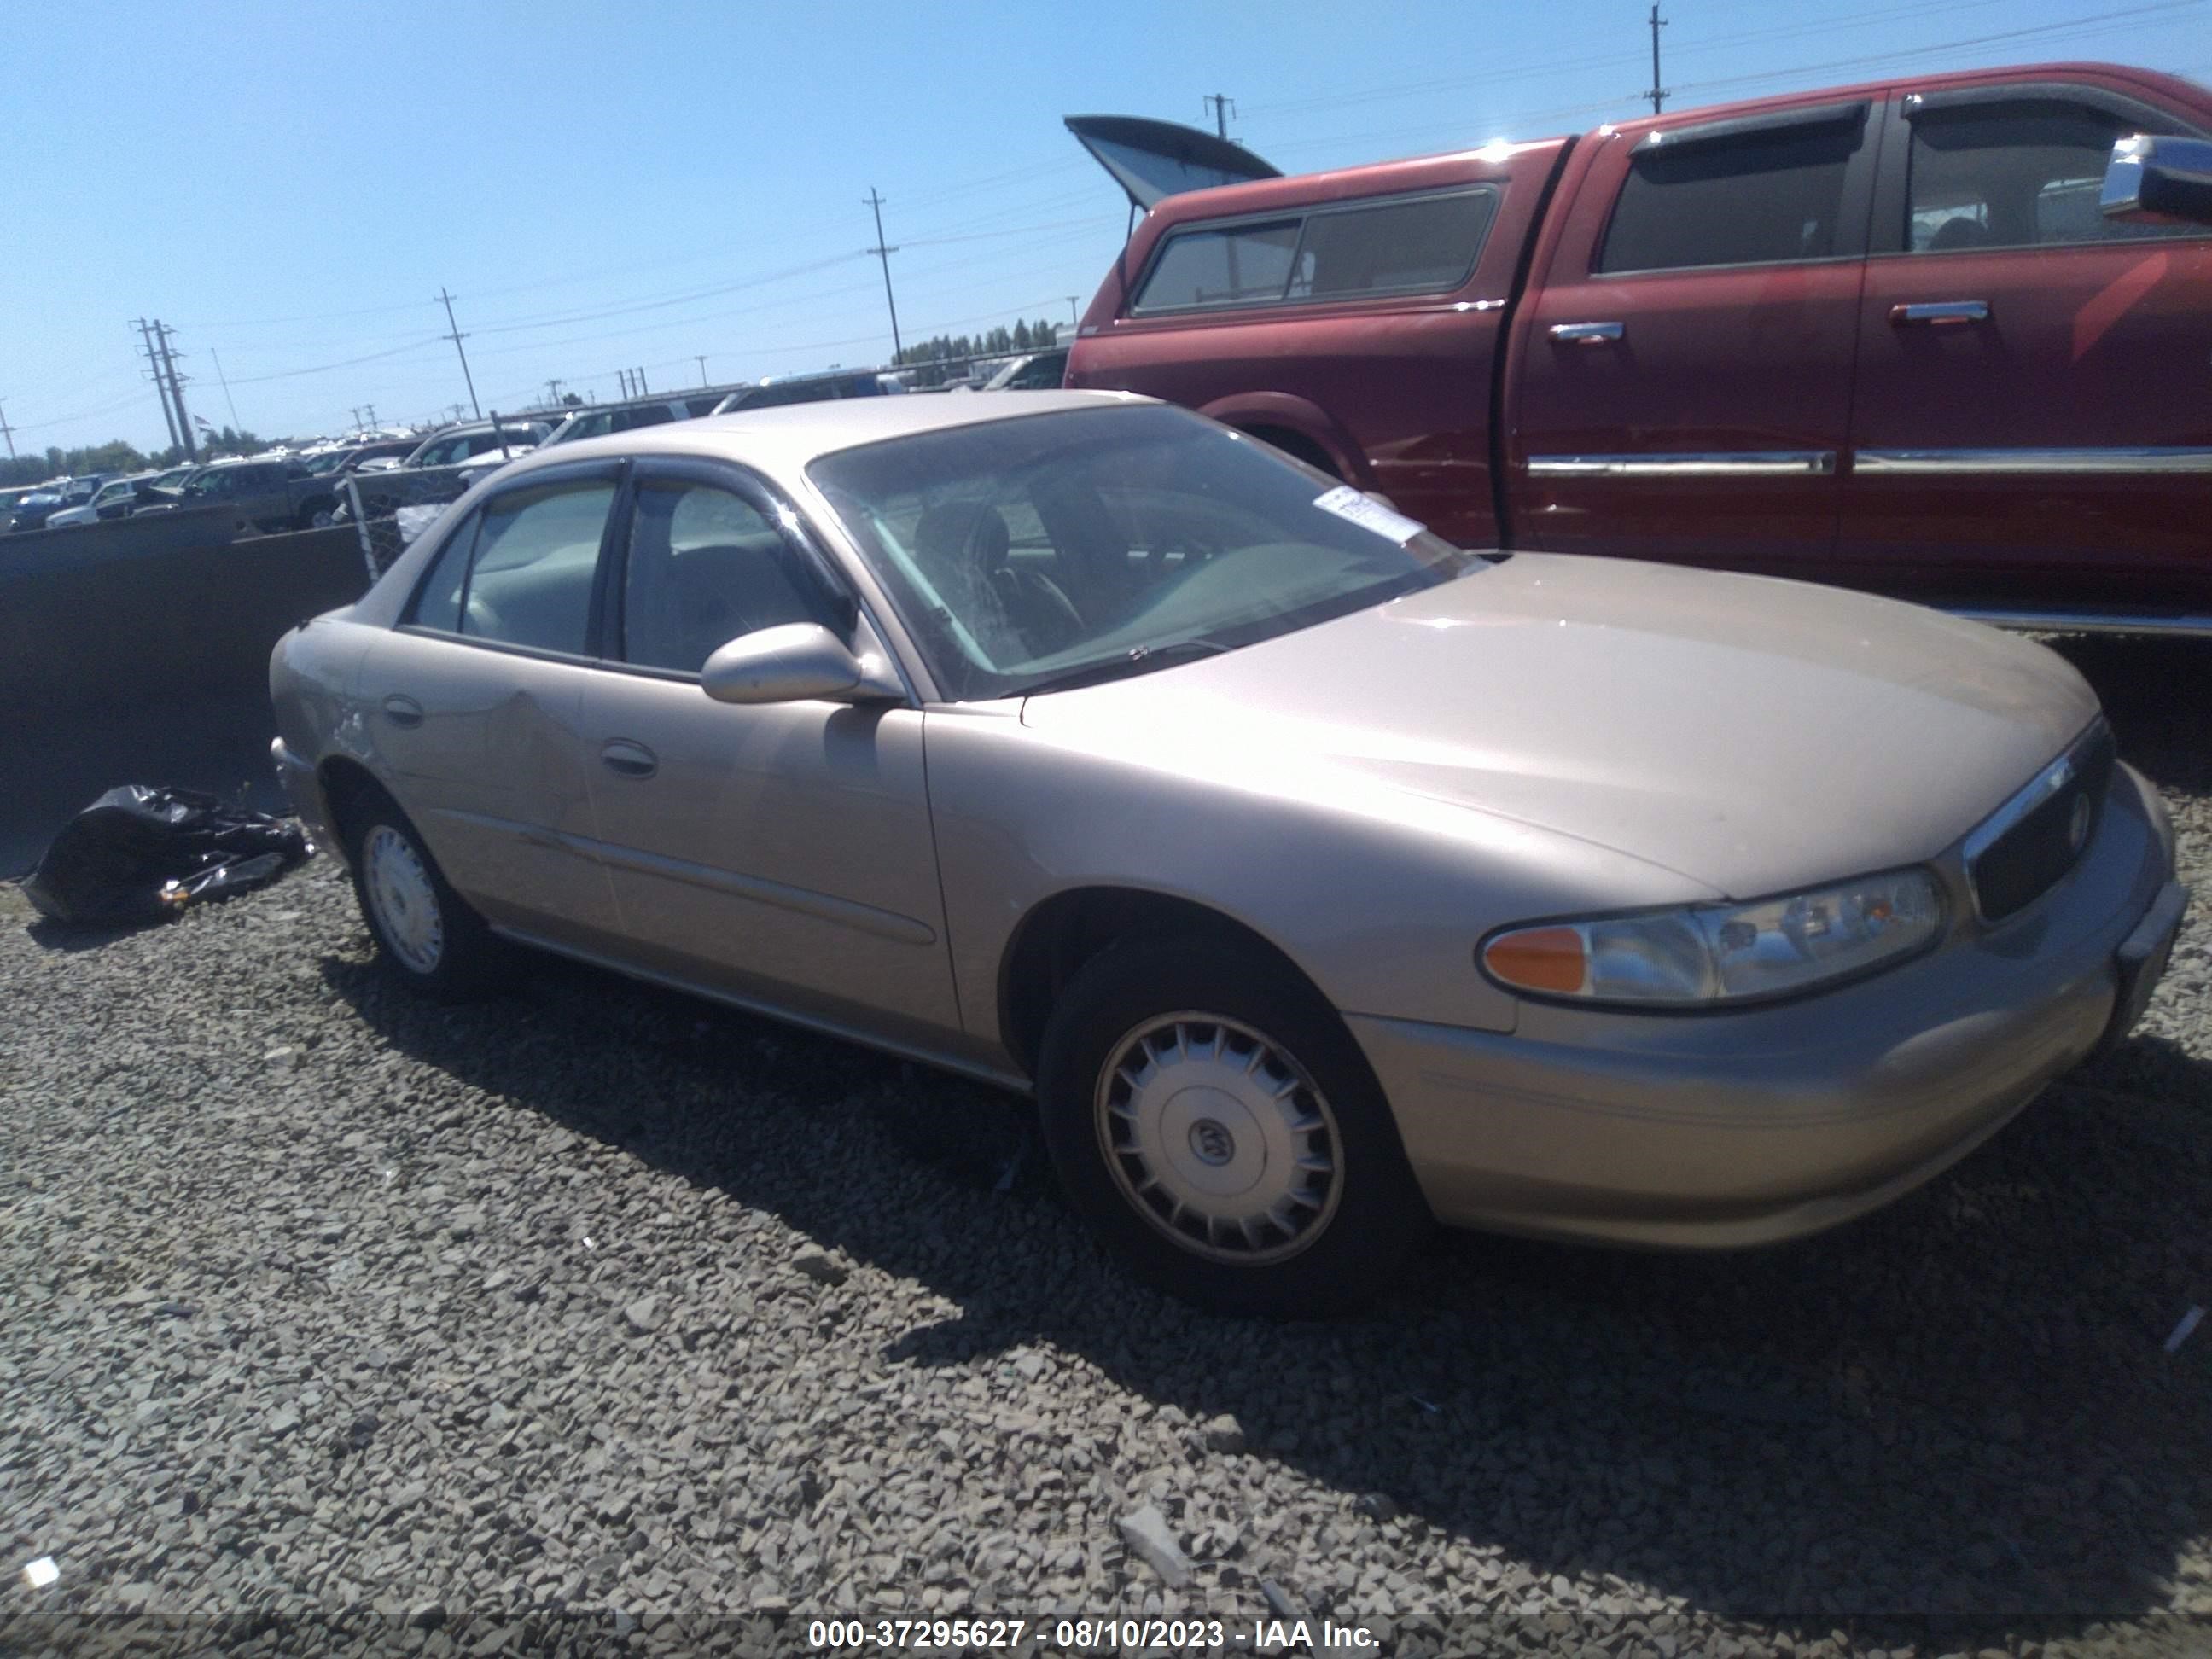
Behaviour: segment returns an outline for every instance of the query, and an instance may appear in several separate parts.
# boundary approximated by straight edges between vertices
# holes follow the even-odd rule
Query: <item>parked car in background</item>
[[[1060,347],[1018,356],[996,370],[981,389],[987,391],[1060,389],[1069,355],[1068,348]]]
[[[47,520],[47,528],[58,528],[128,516],[137,501],[139,486],[157,476],[150,471],[109,479],[85,502],[54,513]]]
[[[414,469],[453,465],[494,450],[505,450],[510,456],[523,453],[544,441],[554,424],[542,417],[467,422],[440,428],[412,448],[399,464],[404,468]]]
[[[303,453],[301,459],[312,473],[337,481],[361,469],[368,462],[379,459],[403,460],[419,447],[420,440],[410,437],[338,445]]]
[[[592,405],[574,411],[553,428],[539,447],[547,447],[647,426],[703,416],[715,412],[725,394],[709,392],[689,395],[634,400],[627,403]]]
[[[2106,64],[2060,64],[1898,80],[1624,121],[1584,136],[1170,194],[1131,167],[1115,174],[1147,212],[1079,325],[1067,384],[1142,391],[1199,409],[1392,501],[1459,544],[1607,553],[1807,578],[1900,594],[2016,623],[2212,630],[2212,427],[2205,417],[2212,236],[2203,225],[2122,223],[2099,214],[2095,198],[2116,139],[2212,132],[2212,90],[2177,76]]]
[[[356,603],[287,634],[271,659],[276,766],[303,817],[345,858],[387,970],[426,994],[483,988],[510,941],[544,946],[1036,1093],[1047,1148],[1079,1212],[1156,1284],[1217,1309],[1307,1316],[1375,1297],[1429,1221],[1650,1246],[1750,1245],[1828,1228],[1911,1190],[1995,1133],[2057,1074],[2128,1035],[2160,975],[2183,911],[2171,825],[2154,789],[2118,759],[2092,690],[2045,647],[1920,608],[1838,590],[1625,561],[1467,552],[1273,449],[1173,406],[1092,392],[821,403],[738,422],[668,424],[524,457],[465,496]]]
[[[23,495],[12,509],[7,524],[11,532],[21,532],[46,528],[54,514],[88,504],[108,479],[109,474],[94,474],[60,480]]]
[[[228,507],[235,529],[270,533],[330,523],[338,504],[331,479],[313,474],[301,461],[222,460],[199,467],[173,488],[163,488],[152,501],[142,500],[133,514],[182,508]]]
[[[880,397],[905,390],[896,376],[869,370],[797,374],[769,378],[754,386],[738,388],[722,398],[712,412],[718,415],[817,401]]]

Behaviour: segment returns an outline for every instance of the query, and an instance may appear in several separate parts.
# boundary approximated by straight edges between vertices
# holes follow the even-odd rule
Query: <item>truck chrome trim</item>
[[[2149,636],[2212,638],[2212,613],[2146,613],[2063,610],[2041,611],[1946,605],[1937,607],[1954,616],[2011,630]]]
[[[1853,471],[1870,474],[2009,475],[2056,473],[2059,474],[2154,475],[2212,473],[2212,447],[2086,447],[2043,448],[1862,450],[1853,455]]]
[[[1749,476],[1829,476],[1836,471],[1837,456],[1834,451],[1804,452],[1758,451],[1751,452],[1595,455],[1544,455],[1529,457],[1527,469],[1532,476],[1557,477],[1675,477]]]
[[[1892,325],[1939,325],[1986,321],[1990,315],[1989,304],[1982,300],[1904,303],[1893,306],[1889,315]]]
[[[1590,321],[1553,325],[1548,331],[1551,338],[1561,343],[1592,344],[1619,341],[1624,337],[1625,325],[1619,321]]]

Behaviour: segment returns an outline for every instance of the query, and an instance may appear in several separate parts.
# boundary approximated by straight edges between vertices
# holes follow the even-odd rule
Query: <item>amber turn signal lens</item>
[[[1572,927],[1551,927],[1522,930],[1496,938],[1485,949],[1482,961],[1491,974],[1503,982],[1526,989],[1569,994],[1582,992],[1585,984],[1586,953],[1582,933]]]

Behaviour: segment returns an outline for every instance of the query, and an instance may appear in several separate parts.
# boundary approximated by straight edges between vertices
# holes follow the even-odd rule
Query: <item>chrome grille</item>
[[[1999,921],[2025,908],[2066,874],[2095,836],[2117,754],[2112,731],[2101,720],[2066,754],[2048,766],[1969,836],[1964,848],[1966,872],[1978,913],[1985,921]]]

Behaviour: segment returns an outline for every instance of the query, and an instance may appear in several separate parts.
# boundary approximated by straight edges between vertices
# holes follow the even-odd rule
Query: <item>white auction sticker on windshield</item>
[[[1317,496],[1313,504],[1319,508],[1401,544],[1425,531],[1425,525],[1400,514],[1355,488],[1345,484]]]

